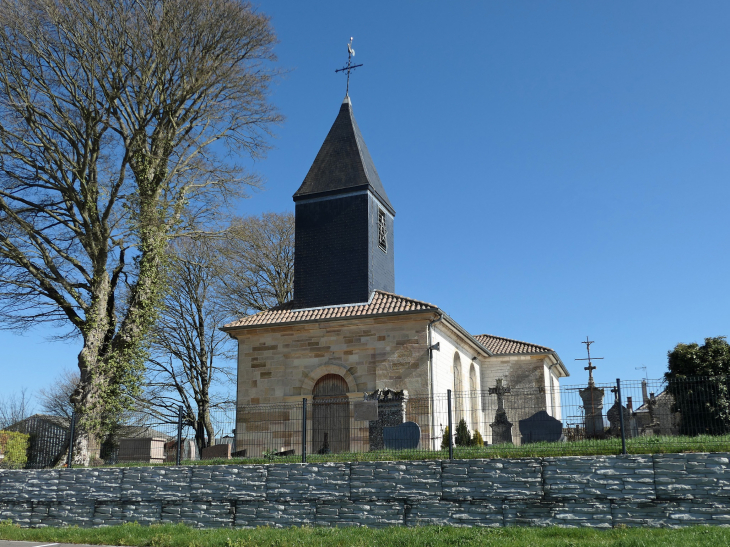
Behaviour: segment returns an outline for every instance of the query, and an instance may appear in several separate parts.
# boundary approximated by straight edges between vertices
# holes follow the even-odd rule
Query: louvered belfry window
[[[379,246],[382,251],[387,252],[387,236],[386,217],[385,212],[381,209],[379,209],[378,214],[378,234]]]

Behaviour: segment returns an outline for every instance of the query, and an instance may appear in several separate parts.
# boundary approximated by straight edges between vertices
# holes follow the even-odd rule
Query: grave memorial
[[[384,428],[399,426],[405,422],[406,406],[408,399],[408,392],[405,390],[396,391],[387,389],[379,389],[364,395],[365,402],[377,403],[377,419],[369,421],[369,438],[370,450],[381,450],[386,447],[384,440]]]
[[[589,372],[588,387],[578,391],[583,403],[585,422],[585,434],[586,438],[604,438],[603,405],[604,389],[596,387],[594,381],[592,373],[596,368],[592,363],[592,360],[599,360],[604,358],[591,357],[590,352],[590,345],[595,342],[589,341],[587,336],[586,341],[581,343],[586,344],[588,358],[575,360],[588,360],[588,366],[583,368]]]
[[[519,421],[519,427],[522,445],[537,442],[561,442],[565,440],[563,433],[563,425],[561,421],[549,415],[546,411],[542,410],[534,414],[529,418]]]
[[[513,424],[508,420],[504,406],[504,395],[510,393],[511,389],[509,386],[503,387],[503,378],[496,379],[496,386],[493,388],[489,388],[489,394],[497,396],[498,405],[494,420],[490,425],[492,432],[492,444],[512,443],[512,430]]]
[[[623,412],[624,418],[624,427],[627,427],[626,434],[627,439],[631,437],[630,420],[630,413],[628,409],[622,405],[619,404],[618,397],[618,392],[617,388],[613,388],[611,391],[615,396],[615,401],[613,406],[608,411],[606,416],[610,425],[610,435],[613,437],[620,437],[621,433],[621,425],[620,412]]]
[[[415,422],[409,421],[394,427],[383,427],[383,442],[386,449],[391,450],[416,449],[419,445],[421,433],[420,427]]]

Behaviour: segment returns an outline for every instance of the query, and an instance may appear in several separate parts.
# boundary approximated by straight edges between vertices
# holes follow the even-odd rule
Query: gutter
[[[549,367],[549,372],[551,371],[554,366],[558,366],[559,365],[562,370],[564,374],[564,377],[569,377],[570,375],[567,369],[562,361],[558,355],[555,351],[553,351],[548,354],[554,357],[556,361],[556,363],[555,363]]]
[[[459,324],[452,318],[440,309],[440,308],[435,311],[443,315],[443,316],[452,327],[469,341],[479,348],[481,350],[488,356],[494,356],[495,354],[483,345],[477,341],[475,337],[468,332]]]

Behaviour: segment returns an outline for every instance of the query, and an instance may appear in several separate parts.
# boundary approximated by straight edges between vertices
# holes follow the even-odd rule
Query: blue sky
[[[281,43],[276,47],[280,67],[287,70],[273,88],[272,100],[286,116],[267,158],[252,165],[267,181],[266,189],[240,204],[240,214],[293,210],[291,196],[300,185],[338,111],[345,89],[344,76],[333,72],[347,61],[346,42],[354,35],[355,61],[365,64],[352,75],[350,93],[356,118],[397,215],[395,220],[396,292],[437,304],[473,334],[490,333],[554,347],[572,373],[569,384],[584,383],[588,374],[573,359],[585,356],[585,335],[595,341],[592,353],[604,358],[595,374],[598,381],[644,376],[636,367],[647,366],[649,377],[660,377],[666,369],[666,353],[677,344],[730,333],[729,267],[730,77],[729,2],[392,2],[260,2],[260,10],[270,15]],[[32,391],[49,384],[62,369],[76,367],[77,344],[42,340],[52,332],[38,330],[22,336],[0,332],[2,381],[0,397],[26,387]]]

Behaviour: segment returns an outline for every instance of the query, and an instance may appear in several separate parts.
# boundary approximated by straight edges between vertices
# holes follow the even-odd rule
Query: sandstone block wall
[[[311,525],[318,526],[411,526],[429,524],[465,526],[582,526],[602,528],[621,526],[677,527],[696,524],[730,525],[730,454],[690,454],[439,461],[165,467],[24,471],[0,470],[0,520],[10,519],[23,526],[99,526],[126,523],[183,523],[198,527],[234,527]]]

